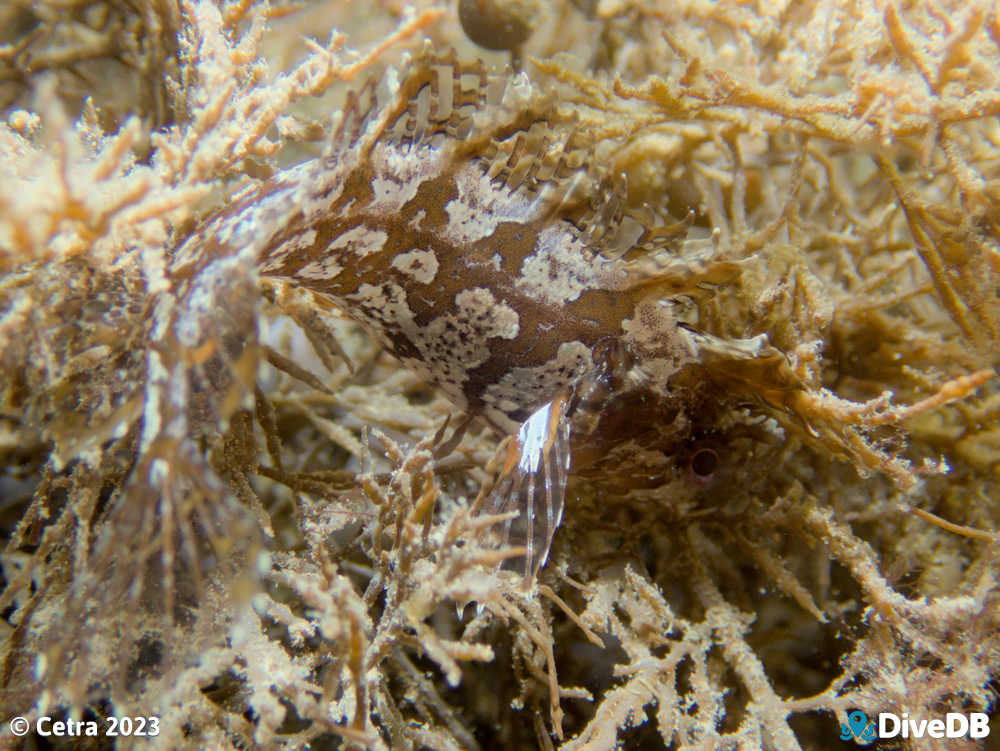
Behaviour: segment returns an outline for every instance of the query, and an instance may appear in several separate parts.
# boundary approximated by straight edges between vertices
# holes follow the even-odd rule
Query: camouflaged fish
[[[530,574],[543,564],[561,518],[572,454],[577,470],[597,461],[612,443],[632,439],[637,412],[683,434],[682,408],[671,399],[668,380],[697,354],[696,341],[677,324],[664,295],[680,294],[727,268],[726,264],[665,266],[651,274],[621,260],[622,249],[613,247],[620,218],[620,185],[592,181],[593,140],[575,126],[573,113],[522,75],[489,71],[480,63],[423,53],[398,75],[390,71],[379,88],[371,84],[349,98],[325,156],[280,172],[264,184],[244,192],[177,250],[172,275],[194,275],[209,262],[223,266],[237,253],[252,253],[260,275],[279,278],[324,296],[371,331],[405,364],[438,385],[458,408],[480,415],[512,440],[488,503],[490,511],[521,510],[520,518],[505,530],[512,540],[527,545],[526,569]]]

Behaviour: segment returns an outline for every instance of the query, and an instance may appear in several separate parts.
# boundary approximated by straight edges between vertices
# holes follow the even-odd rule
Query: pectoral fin
[[[570,425],[567,413],[567,396],[561,395],[539,409],[526,420],[508,445],[505,461],[495,484],[486,501],[485,508],[489,514],[516,510],[520,512],[518,517],[505,523],[502,531],[503,543],[523,546],[527,549],[522,564],[526,579],[534,575],[547,559],[554,534],[562,519],[570,459]],[[514,559],[515,565],[520,567],[522,559]]]

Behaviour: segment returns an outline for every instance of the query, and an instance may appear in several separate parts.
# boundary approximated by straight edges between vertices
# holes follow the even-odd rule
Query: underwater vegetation
[[[26,748],[819,749],[835,747],[852,711],[934,718],[949,712],[993,712],[1000,675],[1000,388],[1000,17],[991,3],[824,0],[785,3],[469,0],[457,4],[41,1],[0,5],[0,691],[3,743],[18,747],[7,718],[99,721],[108,716],[158,717],[156,737],[25,739]],[[975,739],[948,739],[947,748],[978,748]]]

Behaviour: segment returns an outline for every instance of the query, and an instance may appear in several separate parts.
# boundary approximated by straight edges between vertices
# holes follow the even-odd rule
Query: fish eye
[[[719,456],[713,449],[703,448],[696,451],[692,456],[689,463],[690,470],[698,477],[702,479],[709,479],[718,467],[719,463]]]

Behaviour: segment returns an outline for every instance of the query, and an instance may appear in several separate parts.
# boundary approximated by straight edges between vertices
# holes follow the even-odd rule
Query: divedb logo
[[[853,740],[860,745],[867,745],[878,739],[905,738],[963,738],[982,739],[989,735],[989,717],[984,713],[947,713],[943,718],[925,719],[913,719],[907,714],[879,713],[876,720],[870,720],[864,712],[856,710],[849,713],[848,722],[841,724],[840,739],[845,740]]]

